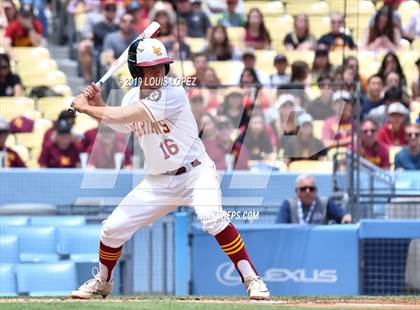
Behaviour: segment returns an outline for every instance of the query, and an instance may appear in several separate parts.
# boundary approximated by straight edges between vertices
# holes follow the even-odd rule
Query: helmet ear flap
[[[170,64],[166,64],[164,65],[165,69],[165,75],[167,75],[169,73],[170,69]]]

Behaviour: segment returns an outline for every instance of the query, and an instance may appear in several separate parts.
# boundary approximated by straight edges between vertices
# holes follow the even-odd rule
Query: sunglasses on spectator
[[[307,192],[308,189],[310,192],[314,192],[318,189],[314,186],[303,186],[298,188],[300,192]]]
[[[106,6],[105,7],[105,11],[114,12],[115,12],[117,8],[115,7],[117,6],[112,5],[108,5]]]
[[[344,22],[341,20],[331,20],[331,23],[335,24],[339,23],[337,24],[341,24]]]
[[[0,65],[0,69],[7,69],[10,67],[7,65]]]
[[[362,133],[368,134],[366,133],[372,133],[376,132],[376,129],[365,129],[367,130],[362,130]]]
[[[410,133],[406,133],[407,137],[413,138],[417,138],[420,137],[420,133],[418,132],[408,132]]]

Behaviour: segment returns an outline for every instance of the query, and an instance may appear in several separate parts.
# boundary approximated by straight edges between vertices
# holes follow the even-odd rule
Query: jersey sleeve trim
[[[157,122],[157,121],[154,116],[153,114],[144,102],[140,100],[141,101],[139,101],[142,106],[152,122]]]

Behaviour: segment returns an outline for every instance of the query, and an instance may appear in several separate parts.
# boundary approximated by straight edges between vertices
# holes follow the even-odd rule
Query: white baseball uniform
[[[230,223],[223,215],[221,205],[221,194],[218,176],[214,163],[209,157],[202,142],[199,138],[196,122],[191,112],[187,95],[183,87],[174,85],[173,80],[168,78],[166,84],[159,89],[155,90],[146,98],[140,100],[139,86],[131,90],[123,97],[122,106],[142,104],[147,112],[150,120],[130,124],[110,125],[114,129],[125,133],[134,132],[145,154],[145,179],[126,196],[104,223],[101,236],[102,242],[108,246],[117,248],[130,239],[135,231],[153,222],[181,205],[193,207],[205,230],[214,236],[224,229]],[[187,172],[177,175],[172,175],[181,167],[185,167]],[[196,165],[198,160],[200,164]]]

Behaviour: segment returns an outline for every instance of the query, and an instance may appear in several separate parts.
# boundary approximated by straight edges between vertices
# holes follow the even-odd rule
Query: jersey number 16
[[[177,154],[179,152],[179,148],[174,142],[172,139],[165,139],[159,146],[162,151],[164,155],[164,159],[166,160],[170,158],[171,154],[173,156]]]

